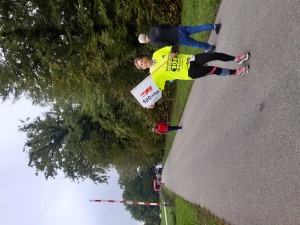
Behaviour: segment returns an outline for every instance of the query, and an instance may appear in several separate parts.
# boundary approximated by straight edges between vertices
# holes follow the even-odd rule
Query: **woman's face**
[[[141,60],[140,58],[137,62],[137,65],[142,69],[146,69],[151,67],[152,63],[152,61],[147,58],[142,58]]]

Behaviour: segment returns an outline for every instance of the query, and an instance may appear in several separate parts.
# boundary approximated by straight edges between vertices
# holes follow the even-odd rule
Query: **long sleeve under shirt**
[[[171,46],[176,45],[179,43],[178,32],[178,27],[164,26],[154,26],[156,27],[152,27],[149,33],[148,37],[151,43],[155,45],[162,46]]]

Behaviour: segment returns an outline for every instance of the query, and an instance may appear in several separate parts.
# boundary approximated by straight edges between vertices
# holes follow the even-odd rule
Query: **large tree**
[[[25,150],[29,156],[29,166],[36,167],[37,172],[44,172],[46,178],[51,177],[55,177],[60,170],[64,172],[65,176],[75,180],[89,178],[96,182],[106,182],[106,172],[110,166],[115,166],[121,173],[126,174],[126,171],[135,170],[137,167],[150,165],[158,160],[160,155],[158,149],[162,139],[156,135],[149,136],[149,124],[142,120],[127,112],[126,108],[119,102],[108,97],[103,99],[108,99],[112,101],[109,105],[106,101],[102,102],[97,115],[88,114],[83,112],[79,104],[71,104],[67,102],[53,105],[52,109],[42,117],[38,117],[31,121],[22,121],[23,123],[19,130],[27,133],[27,140],[25,144]]]
[[[148,74],[138,72],[134,68],[132,60],[139,53],[150,53],[155,48],[150,45],[140,45],[137,40],[138,32],[146,32],[152,24],[180,24],[181,0],[114,0],[51,0],[47,1],[35,0],[1,0],[0,8],[0,94],[3,101],[11,97],[16,99],[24,95],[37,104],[53,104],[53,108],[42,117],[36,118],[32,121],[24,121],[19,130],[27,133],[25,149],[29,156],[29,166],[35,167],[37,172],[43,172],[46,178],[55,177],[60,170],[70,179],[75,180],[88,178],[100,184],[107,181],[106,172],[110,166],[115,166],[121,175],[121,181],[137,177],[133,182],[122,182],[122,188],[133,191],[137,185],[143,183],[137,194],[127,192],[124,197],[157,201],[157,193],[152,192],[152,186],[147,177],[137,172],[137,168],[144,171],[159,160],[163,138],[150,134],[151,126],[164,116],[168,105],[163,101],[158,102],[156,109],[151,111],[142,109],[130,94],[130,90]],[[150,219],[144,216],[144,211],[150,218],[155,214],[155,222],[158,214],[141,208],[133,211],[134,217],[152,224]],[[147,196],[151,191],[152,197]]]
[[[81,114],[75,106],[71,107],[60,108],[55,105],[53,110],[46,113],[44,118],[37,117],[34,121],[27,123],[23,121],[24,124],[20,127],[20,130],[27,133],[27,139],[24,150],[29,152],[29,166],[36,168],[37,172],[44,172],[46,178],[55,177],[60,170],[64,172],[65,176],[73,180],[89,178],[96,182],[106,182],[107,178],[105,174],[109,167],[109,163],[107,155],[114,137],[110,132],[100,126],[99,123],[94,122],[90,116]]]
[[[132,63],[126,63],[135,56],[138,50],[137,33],[141,26],[148,26],[151,18],[161,22],[161,16],[172,18],[179,14],[175,14],[178,2],[167,1],[164,5],[159,1],[137,1],[81,0],[77,1],[69,0],[51,0],[47,1],[33,0],[2,0],[0,4],[0,46],[2,56],[0,66],[0,94],[5,101],[11,94],[16,98],[25,93],[37,103],[68,98],[76,99],[85,97],[93,91],[100,92],[104,89],[115,88],[122,81],[131,84],[133,73],[127,69],[133,69]],[[163,11],[167,11],[167,5],[170,9],[168,14],[162,14]]]
[[[2,80],[0,90],[4,100],[11,94],[17,97],[26,92],[36,102],[54,99],[56,97],[66,97],[70,94],[82,89],[83,84],[102,87],[112,79],[109,75],[118,65],[118,58],[122,58],[125,52],[130,56],[130,51],[124,46],[122,39],[126,33],[126,28],[114,23],[109,14],[113,14],[113,9],[111,1],[102,2],[85,0],[79,1],[65,1],[51,0],[47,1],[31,0],[23,0],[19,1],[11,0],[5,0],[0,2],[0,45],[3,57],[1,63],[1,73],[4,77]],[[64,92],[60,91],[64,87]]]

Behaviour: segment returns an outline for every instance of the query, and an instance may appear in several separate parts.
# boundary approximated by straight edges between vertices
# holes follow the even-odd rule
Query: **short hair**
[[[142,34],[141,33],[138,37],[139,42],[142,43],[147,43],[145,42],[147,35],[143,34]]]
[[[134,63],[137,69],[141,70],[143,68],[140,68],[137,62],[142,59],[147,58],[148,59],[147,55],[143,54],[138,55],[134,60]]]

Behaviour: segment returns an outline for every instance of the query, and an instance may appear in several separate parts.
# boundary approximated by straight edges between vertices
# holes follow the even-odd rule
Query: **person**
[[[161,26],[155,26],[151,28],[148,35],[144,34],[139,35],[138,39],[140,43],[151,43],[163,47],[167,46],[182,45],[198,48],[204,49],[208,52],[214,52],[216,47],[207,43],[201,42],[194,39],[189,36],[192,34],[202,32],[210,30],[215,30],[216,34],[219,34],[221,28],[221,24],[204,24],[196,26],[171,26],[167,25]]]
[[[241,54],[237,56],[233,56],[223,53],[203,53],[194,55],[180,54],[176,54],[173,47],[168,46],[155,51],[151,59],[144,55],[141,55],[134,59],[135,66],[139,69],[150,69],[150,74],[153,80],[156,85],[160,90],[164,90],[165,86],[165,82],[169,80],[191,80],[203,77],[210,75],[227,76],[232,75],[244,75],[249,73],[251,67],[247,66],[241,67],[237,69],[232,69],[222,68],[215,66],[209,66],[206,64],[212,61],[218,60],[226,62],[235,62],[241,64],[246,61],[250,58],[250,54],[248,53]],[[155,106],[153,105],[147,108],[152,108]]]
[[[182,127],[180,126],[171,126],[167,123],[162,122],[158,122],[155,126],[153,129],[152,127],[152,131],[158,134],[165,134],[171,131],[176,131],[180,129],[182,129]]]
[[[161,186],[165,183],[162,183],[162,179],[160,178],[155,178],[153,181],[153,187],[156,192],[159,192],[161,190]]]

